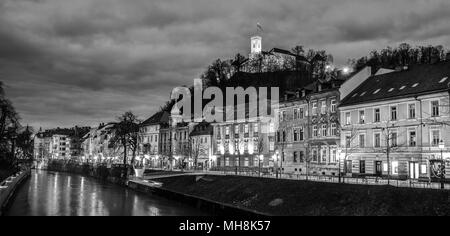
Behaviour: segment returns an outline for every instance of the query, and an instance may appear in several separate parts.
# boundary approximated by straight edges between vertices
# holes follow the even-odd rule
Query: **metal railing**
[[[378,186],[385,185],[389,185],[394,187],[405,188],[432,189],[437,189],[441,190],[441,182],[436,182],[412,179],[405,180],[395,179],[389,179],[381,177],[353,177],[347,176],[341,177],[340,182],[338,176],[315,175],[293,174],[280,173],[277,175],[276,173],[267,171],[261,172],[252,170],[248,171],[238,170],[236,175],[236,170],[226,169],[221,171],[217,170],[213,171],[205,170],[183,170],[183,172],[192,173],[203,173],[213,175],[220,175],[253,177],[258,178],[281,179],[305,181],[321,182],[326,183],[340,183],[346,184],[369,185]],[[450,183],[444,183],[444,190],[450,190]]]

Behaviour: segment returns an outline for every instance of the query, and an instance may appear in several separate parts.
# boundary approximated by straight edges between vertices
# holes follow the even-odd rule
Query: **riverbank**
[[[23,181],[30,177],[30,169],[26,169],[28,170],[23,170],[14,175],[10,176],[0,183],[0,216],[2,216],[4,212],[4,211],[10,203],[14,196],[16,192],[19,188]]]
[[[415,216],[441,216],[450,215],[450,191],[398,188],[390,186],[373,186],[340,184],[274,179],[265,179],[237,176],[217,176],[207,175],[200,179],[194,176],[182,176],[158,179],[158,181],[163,183],[163,189],[211,200],[272,215],[287,216]]]

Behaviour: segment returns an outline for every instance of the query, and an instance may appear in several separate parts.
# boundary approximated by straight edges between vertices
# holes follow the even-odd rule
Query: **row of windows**
[[[384,133],[383,136],[384,140],[389,140],[389,144],[391,147],[395,147],[399,146],[398,139],[399,136],[397,131],[389,131],[388,133]],[[430,146],[434,147],[438,147],[441,140],[441,134],[440,130],[430,130]],[[417,134],[416,130],[409,130],[407,135],[407,142],[405,146],[413,147],[417,147]],[[382,145],[382,134],[383,133],[379,132],[374,133],[373,147],[378,148],[386,145]],[[356,147],[362,148],[366,148],[366,134],[358,134],[358,146]],[[346,135],[346,147],[351,147],[351,143],[352,139],[350,135]]]
[[[436,117],[440,116],[439,101],[435,100],[437,101],[432,101],[430,102],[431,108],[431,117]],[[413,104],[408,104],[407,110],[408,118],[409,119],[416,119],[416,104],[412,103]],[[396,106],[390,106],[389,115],[389,120],[392,121],[397,121],[398,119],[398,107]],[[366,121],[365,110],[360,110],[358,113],[358,123],[360,124],[364,124],[368,121]],[[381,121],[381,112],[380,108],[374,108],[374,113],[373,122],[376,123]],[[347,125],[353,124],[352,123],[351,116],[351,112],[346,112],[345,115],[345,120]]]
[[[233,145],[231,146],[229,141],[225,141],[224,145],[222,146],[222,144],[219,140],[217,143],[217,147],[220,147],[215,150],[218,152],[220,152],[221,147],[223,147],[223,151],[226,153],[231,153],[235,152],[242,151],[245,153],[249,153],[250,149],[250,147],[253,147],[252,152],[257,153],[260,151],[258,150],[260,147],[259,140],[255,138],[254,140],[253,138],[253,142],[251,145],[249,139],[245,139],[241,142],[237,140],[235,140]]]
[[[328,110],[327,102],[326,100],[322,100],[320,101],[313,101],[312,104],[312,115],[316,115],[320,112],[322,114],[326,114]],[[293,113],[289,113],[292,115],[293,120],[303,119],[304,118],[308,116],[307,108],[304,106],[302,107],[293,108]],[[332,99],[330,102],[330,106],[329,110],[332,114],[333,113],[337,112],[337,103],[336,99]],[[288,110],[284,110],[280,112],[279,117],[280,121],[285,121],[289,120],[288,115]],[[320,111],[319,108],[319,103],[320,105]]]
[[[250,127],[252,128],[254,137],[255,136],[257,136],[259,132],[259,124],[255,123],[256,124],[246,124],[242,125],[240,124],[234,125],[234,132],[235,138],[239,138],[241,131],[243,132],[245,137],[249,137],[250,131]],[[216,136],[219,141],[222,137],[222,127],[217,127],[216,132],[217,135]],[[225,138],[228,139],[230,138],[230,126],[225,126]]]
[[[337,124],[333,123],[330,126],[330,130],[328,130],[328,125],[324,124],[320,126],[320,128],[316,125],[313,126],[313,137],[324,137],[333,136],[337,136]]]

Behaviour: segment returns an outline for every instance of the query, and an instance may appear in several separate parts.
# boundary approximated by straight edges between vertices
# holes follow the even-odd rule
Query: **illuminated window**
[[[392,161],[391,165],[392,171],[391,173],[394,175],[398,175],[399,171],[398,172],[399,165],[398,161]]]
[[[326,101],[321,101],[321,114],[325,114],[326,112]]]
[[[350,125],[351,123],[351,113],[350,112],[346,112],[345,114],[346,120],[346,125]]]
[[[364,124],[365,122],[365,114],[364,110],[360,110],[362,111],[359,111],[359,122],[360,124]]]
[[[326,163],[327,161],[327,150],[325,149],[322,150],[321,161],[322,163]]]
[[[327,137],[328,135],[327,125],[323,124],[325,125],[322,125],[322,137]]]
[[[312,109],[313,116],[314,115],[318,114],[317,113],[317,106],[318,106],[317,102],[313,102]]]
[[[337,108],[336,100],[334,99],[332,100],[331,101],[331,112],[334,113],[337,111],[336,106]]]
[[[333,136],[337,136],[337,127],[336,123],[332,123],[331,126],[331,135]]]
[[[336,149],[332,149],[331,152],[331,158],[330,162],[332,163],[336,163],[337,161],[337,151]]]

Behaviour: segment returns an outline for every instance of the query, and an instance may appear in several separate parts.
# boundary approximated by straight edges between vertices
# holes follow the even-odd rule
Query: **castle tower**
[[[262,37],[260,36],[255,36],[251,37],[251,55],[253,55],[261,53],[262,49]]]

